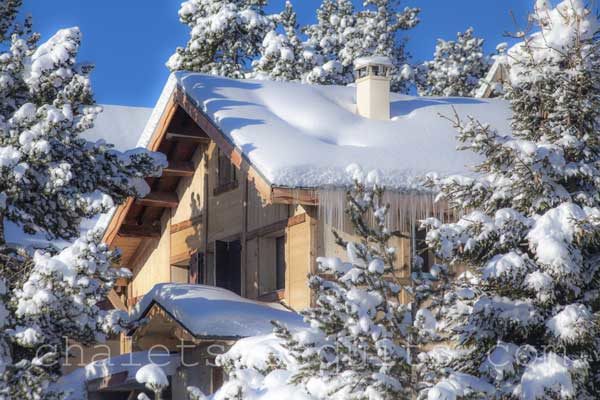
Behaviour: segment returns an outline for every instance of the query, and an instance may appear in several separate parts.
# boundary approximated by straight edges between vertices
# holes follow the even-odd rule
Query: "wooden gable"
[[[191,176],[195,173],[192,158],[199,146],[206,147],[212,141],[247,178],[248,182],[254,185],[263,202],[267,204],[306,204],[313,205],[317,203],[316,193],[312,190],[294,189],[274,187],[255,169],[239,149],[235,148],[226,137],[193,103],[179,87],[173,93],[147,147],[149,150],[161,152],[167,156],[168,166],[160,177],[146,179],[152,191],[142,199],[130,199],[116,210],[103,239],[109,246],[122,249],[122,265],[130,265],[145,239],[157,239],[161,234],[161,217],[166,210],[177,208],[179,201],[176,190],[182,178]]]

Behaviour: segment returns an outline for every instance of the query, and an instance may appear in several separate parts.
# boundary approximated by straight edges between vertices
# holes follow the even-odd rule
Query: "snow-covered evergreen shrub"
[[[243,78],[250,64],[259,53],[266,34],[273,29],[273,21],[262,11],[267,0],[189,0],[183,2],[179,11],[180,21],[190,27],[190,38],[185,48],[179,47],[167,62],[167,67],[173,71],[180,70],[199,72],[236,78]]]
[[[443,197],[456,207],[468,211],[458,222],[443,224],[432,219],[425,222],[431,229],[427,238],[439,257],[452,265],[468,265],[473,275],[465,274],[444,299],[439,311],[440,325],[439,334],[454,341],[458,346],[444,358],[431,354],[422,356],[421,360],[433,367],[426,373],[424,397],[437,399],[482,397],[492,399],[595,399],[600,397],[600,268],[598,263],[600,251],[600,57],[596,33],[600,25],[595,14],[580,0],[565,0],[552,9],[548,1],[538,0],[532,21],[537,23],[539,32],[523,37],[523,42],[509,50],[511,82],[506,94],[513,112],[512,132],[499,132],[489,125],[472,119],[454,119],[463,149],[480,153],[486,159],[476,168],[481,175],[476,178],[454,177],[431,180],[441,188]]]
[[[484,39],[475,37],[473,28],[469,28],[463,33],[458,32],[456,41],[446,41],[438,38],[433,60],[425,62],[419,72],[422,76],[417,81],[419,93],[426,96],[455,96],[470,97],[474,96],[482,78],[486,75],[491,63],[490,58],[485,55],[483,49]]]
[[[44,234],[49,238],[73,239],[79,235],[81,219],[93,217],[132,196],[145,195],[149,189],[143,177],[159,174],[165,158],[141,150],[121,153],[105,143],[91,143],[80,137],[80,133],[92,127],[95,117],[102,110],[94,103],[89,76],[92,66],[78,63],[76,59],[82,35],[78,28],[62,29],[42,45],[37,45],[39,35],[30,32],[30,22],[26,21],[23,29],[13,22],[21,1],[2,1],[0,6],[0,96],[0,311],[2,322],[0,333],[0,399],[51,399],[59,395],[49,393],[49,385],[60,372],[59,357],[64,355],[65,337],[87,344],[102,340],[105,334],[119,329],[120,315],[101,310],[97,304],[105,299],[115,280],[125,272],[111,268],[117,255],[100,242],[100,233],[91,231],[60,252],[50,249],[32,254],[25,248],[6,243],[4,233],[6,222],[15,223],[28,233]]]

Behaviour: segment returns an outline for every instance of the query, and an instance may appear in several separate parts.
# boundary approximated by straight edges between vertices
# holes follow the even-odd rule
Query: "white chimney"
[[[354,65],[356,73],[356,95],[357,111],[359,115],[371,119],[386,120],[390,120],[390,71],[393,66],[392,62],[388,57],[380,56],[373,56],[369,57],[362,57],[355,60]]]

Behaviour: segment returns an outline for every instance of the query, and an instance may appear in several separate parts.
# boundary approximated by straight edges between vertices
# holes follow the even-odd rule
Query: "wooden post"
[[[203,190],[203,227],[202,225],[203,233],[203,238],[204,250],[203,255],[204,259],[203,266],[203,284],[209,285],[213,283],[208,281],[209,274],[208,273],[209,264],[208,266],[208,232],[209,214],[208,210],[209,202],[209,166],[208,159],[210,146],[205,146],[203,150],[203,155],[202,162],[204,170],[203,183],[204,187]]]
[[[241,171],[242,185],[241,191],[242,195],[242,221],[241,244],[241,260],[240,265],[241,271],[240,275],[241,285],[241,296],[246,298],[246,279],[247,253],[247,240],[248,218],[248,175],[247,171]]]

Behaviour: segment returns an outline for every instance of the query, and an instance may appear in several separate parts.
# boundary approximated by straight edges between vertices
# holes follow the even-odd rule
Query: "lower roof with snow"
[[[391,94],[391,121],[382,121],[364,118],[355,113],[355,87],[325,86],[285,82],[238,80],[187,72],[178,72],[170,79],[177,81],[170,87],[182,90],[195,107],[204,114],[262,175],[273,186],[293,188],[314,188],[347,186],[353,182],[345,170],[350,163],[357,163],[365,170],[379,169],[383,184],[389,188],[402,190],[420,188],[420,178],[430,172],[446,175],[469,172],[469,168],[480,160],[475,154],[457,151],[456,131],[445,117],[454,117],[454,110],[462,117],[473,116],[482,122],[490,124],[501,132],[508,133],[510,113],[506,102],[496,99],[452,98],[430,98]],[[165,90],[162,96],[170,96],[169,90]]]
[[[144,318],[147,312],[156,304],[160,306],[183,327],[196,338],[238,339],[244,337],[267,334],[272,332],[273,328],[271,321],[278,321],[292,330],[305,326],[301,316],[277,303],[260,302],[247,299],[225,289],[211,286],[187,284],[165,283],[156,285],[150,290],[136,306],[132,313],[132,319],[137,320]]]

